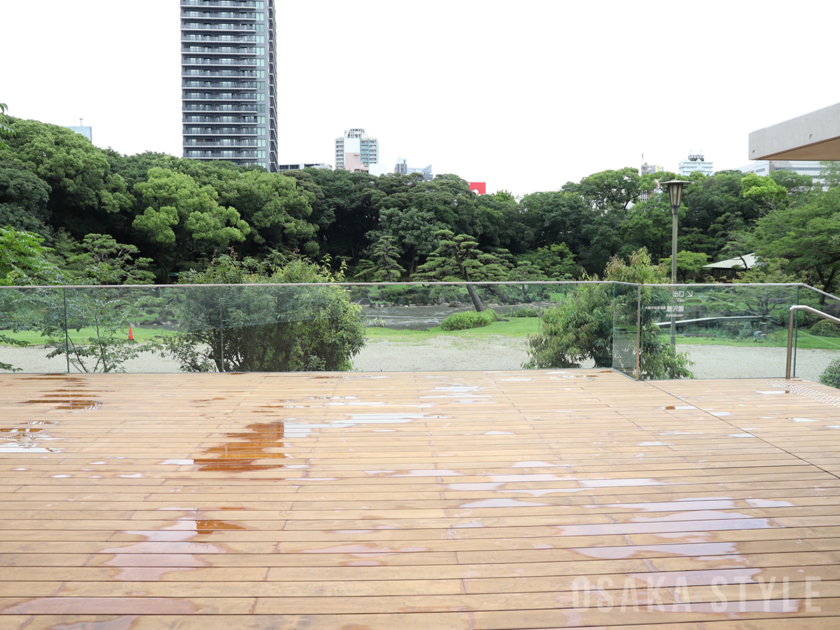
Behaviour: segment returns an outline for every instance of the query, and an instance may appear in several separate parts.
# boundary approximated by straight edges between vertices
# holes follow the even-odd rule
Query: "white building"
[[[679,170],[679,175],[686,178],[695,172],[699,172],[707,176],[711,176],[713,173],[713,163],[709,161],[707,162],[702,152],[690,152],[688,158],[680,163]]]
[[[335,139],[335,146],[336,170],[347,170],[353,172],[361,171],[368,172],[370,165],[379,163],[379,148],[378,139],[370,138],[364,129],[357,128],[344,131],[344,136]]]
[[[821,172],[824,168],[819,161],[800,161],[766,160],[760,160],[739,168],[743,174],[754,173],[760,176],[766,176],[775,171],[791,171],[798,174],[811,176],[816,183],[823,183]]]
[[[278,164],[276,169],[280,172],[284,171],[297,170],[302,170],[305,168],[314,168],[321,169],[332,170],[332,165],[324,163],[298,163],[296,164]]]
[[[82,136],[86,137],[90,141],[92,142],[92,126],[69,126],[65,128],[67,128]]]

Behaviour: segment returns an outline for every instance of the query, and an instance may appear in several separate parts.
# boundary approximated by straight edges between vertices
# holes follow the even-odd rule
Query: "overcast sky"
[[[435,174],[454,173],[470,181],[487,181],[488,192],[505,189],[517,194],[556,189],[595,171],[641,165],[641,158],[674,171],[691,150],[702,150],[717,170],[746,165],[749,132],[839,102],[840,84],[836,79],[838,0],[811,0],[800,5],[739,0],[668,1],[544,0],[427,0],[421,2],[310,0],[278,3],[279,117],[279,162],[334,162],[334,139],[350,127],[362,127],[379,140],[383,161],[390,165],[403,156],[412,167],[433,164]],[[129,155],[148,150],[181,155],[179,0],[44,0],[4,5],[0,46],[0,102],[6,102],[13,116],[72,126],[79,116],[93,128],[94,143]]]

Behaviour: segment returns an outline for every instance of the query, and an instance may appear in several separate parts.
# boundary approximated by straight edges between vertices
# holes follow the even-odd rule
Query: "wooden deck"
[[[636,383],[617,373],[593,370],[490,373],[0,376],[0,629],[123,630],[161,629],[462,630],[654,626],[660,630],[830,630],[840,626],[840,391],[809,383],[753,380]]]

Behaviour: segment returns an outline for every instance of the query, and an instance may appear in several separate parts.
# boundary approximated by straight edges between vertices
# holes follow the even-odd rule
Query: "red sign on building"
[[[470,190],[480,195],[486,195],[486,182],[470,182],[469,185]]]

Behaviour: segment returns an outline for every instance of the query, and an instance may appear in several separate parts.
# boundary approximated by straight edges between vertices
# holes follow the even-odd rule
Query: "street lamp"
[[[684,186],[692,182],[681,180],[672,180],[661,184],[667,187],[672,213],[672,254],[671,258],[672,268],[671,281],[673,286],[677,284],[677,242],[678,216]],[[671,345],[675,348],[676,338],[676,312],[672,312],[670,329],[671,335]]]
[[[677,284],[677,241],[678,215],[684,186],[692,182],[681,180],[672,180],[661,184],[667,187],[672,213],[672,284]]]

